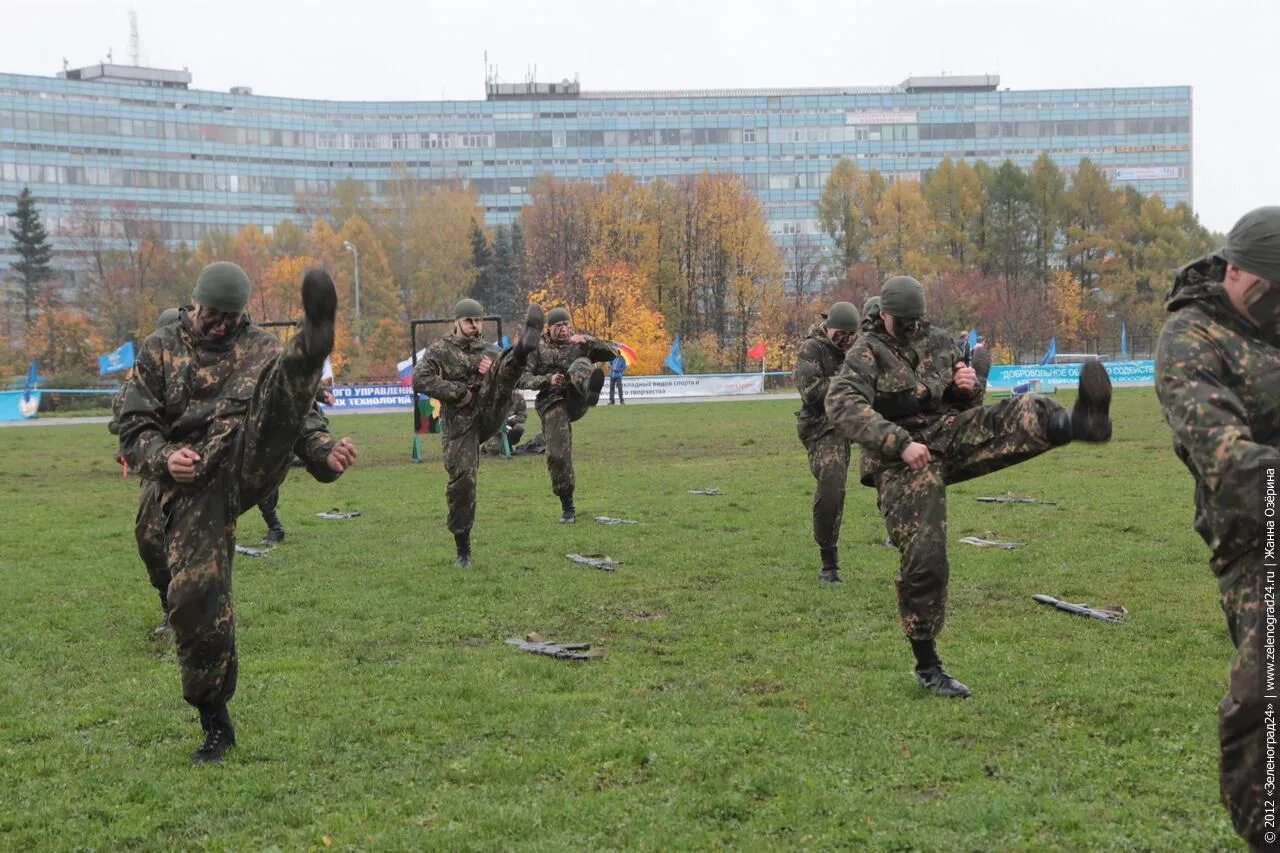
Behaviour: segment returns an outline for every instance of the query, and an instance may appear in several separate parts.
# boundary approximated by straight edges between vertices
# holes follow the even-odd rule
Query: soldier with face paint
[[[1170,315],[1160,335],[1156,355],[1156,390],[1174,437],[1174,449],[1195,481],[1195,528],[1211,550],[1210,567],[1218,582],[1221,604],[1236,651],[1230,665],[1228,691],[1219,706],[1221,796],[1239,835],[1255,849],[1275,849],[1265,821],[1263,785],[1268,757],[1264,723],[1263,664],[1266,522],[1264,499],[1270,473],[1280,469],[1280,206],[1251,210],[1230,229],[1224,250],[1190,263],[1177,272],[1167,305]]]
[[[1045,396],[1020,395],[983,408],[985,382],[971,366],[965,365],[951,335],[925,321],[925,295],[918,280],[897,275],[882,286],[879,314],[853,344],[826,397],[826,415],[839,434],[861,446],[861,483],[877,488],[878,503],[891,538],[900,553],[900,569],[895,579],[902,626],[915,655],[917,679],[925,689],[946,697],[969,696],[969,688],[945,672],[934,642],[944,623],[949,571],[946,548],[946,486],[1017,464],[1072,440],[1103,441],[1110,439],[1110,382],[1100,362],[1087,362],[1081,369],[1079,395],[1072,413]]]
[[[826,416],[825,401],[831,378],[836,375],[857,334],[860,320],[856,307],[849,302],[835,302],[821,321],[812,326],[798,350],[794,378],[801,397],[802,409],[796,413],[799,438],[807,451],[810,469],[817,482],[812,507],[813,534],[821,555],[820,582],[843,583],[839,573],[838,544],[846,491],[847,474],[850,458],[850,441],[837,431]]]
[[[306,272],[301,288],[305,319],[288,345],[253,324],[245,312],[252,286],[244,271],[233,263],[210,264],[199,274],[190,305],[177,322],[160,328],[142,343],[132,378],[127,382],[119,419],[120,449],[132,468],[154,484],[163,530],[165,564],[171,577],[166,594],[185,700],[198,709],[206,739],[191,757],[198,762],[219,761],[236,740],[227,705],[235,692],[238,672],[231,576],[237,518],[283,481],[294,452],[306,460],[309,472],[320,481],[331,482],[356,461],[351,439],[334,440],[312,405],[324,362],[333,345],[337,297],[332,279],[320,269]]]
[[[604,380],[604,371],[593,363],[611,361],[621,354],[612,343],[573,330],[569,310],[559,306],[547,313],[547,328],[536,352],[531,357],[520,387],[537,390],[535,407],[540,416],[547,447],[547,465],[553,492],[560,499],[562,508],[561,523],[574,523],[576,519],[574,496],[576,482],[572,459],[572,424],[598,403]]]
[[[531,354],[536,351],[544,322],[542,309],[535,303],[528,306],[524,327],[517,344],[503,351],[482,337],[483,307],[474,299],[462,299],[455,307],[455,322],[450,334],[431,346],[413,370],[413,390],[441,401],[443,463],[449,478],[446,487],[447,527],[454,536],[456,551],[455,567],[466,568],[472,565],[471,531],[474,524],[480,447],[499,430],[511,411],[513,390]]]

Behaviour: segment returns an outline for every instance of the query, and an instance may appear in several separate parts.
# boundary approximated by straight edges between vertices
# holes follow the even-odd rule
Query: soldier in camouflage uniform
[[[572,423],[583,417],[589,408],[597,405],[604,380],[604,371],[593,362],[609,362],[621,354],[613,344],[573,330],[569,310],[559,306],[547,313],[547,327],[536,353],[531,356],[520,387],[538,390],[535,407],[540,416],[547,447],[547,465],[554,494],[560,498],[562,508],[561,523],[574,523],[576,519],[574,500],[575,478],[572,460]]]
[[[949,572],[946,548],[946,485],[986,474],[1026,460],[1072,440],[1107,441],[1111,433],[1109,410],[1111,387],[1105,370],[1097,360],[1082,365],[1079,396],[1072,412],[1044,396],[1020,395],[983,408],[981,402],[986,383],[971,366],[965,366],[950,334],[924,321],[925,301],[922,287],[914,278],[899,276],[889,279],[882,288],[879,320],[856,340],[839,374],[831,381],[826,401],[827,417],[844,437],[861,445],[860,482],[877,489],[878,504],[900,556],[900,569],[895,579],[902,625],[916,657],[916,672],[922,687],[942,696],[968,696],[969,688],[945,672],[934,642],[943,625]]]
[[[510,410],[513,390],[537,344],[543,325],[543,312],[537,304],[529,304],[523,331],[516,345],[505,350],[485,341],[481,333],[483,307],[474,299],[463,299],[455,306],[455,322],[450,334],[431,346],[413,370],[414,392],[440,400],[442,413],[442,449],[444,465],[449,477],[446,488],[447,524],[456,541],[456,566],[464,568],[472,566],[470,531],[474,523],[480,446],[499,431]]]
[[[514,450],[519,443],[523,436],[527,419],[527,403],[521,390],[514,389],[511,396],[511,407],[505,422],[507,428],[506,437],[509,450]],[[488,440],[481,448],[482,455],[500,456],[502,449],[502,436],[500,432]]]
[[[841,583],[838,559],[838,542],[845,498],[847,474],[850,458],[850,441],[836,431],[826,416],[825,401],[830,380],[839,370],[846,353],[852,346],[859,327],[859,316],[856,307],[847,302],[835,302],[824,316],[822,321],[812,326],[798,351],[794,376],[803,407],[796,413],[799,437],[807,452],[810,470],[817,482],[812,509],[813,534],[820,551],[822,566],[818,580],[828,583]]]
[[[1280,207],[1263,207],[1246,214],[1230,231],[1223,251],[1195,261],[1178,271],[1167,305],[1171,314],[1160,335],[1156,356],[1156,389],[1174,438],[1174,450],[1193,475],[1195,486],[1195,528],[1211,550],[1210,568],[1218,580],[1221,603],[1236,651],[1230,666],[1228,691],[1219,706],[1221,796],[1239,835],[1255,849],[1275,849],[1264,824],[1264,783],[1267,760],[1262,665],[1264,631],[1263,605],[1267,571],[1264,567],[1266,470],[1280,468]]]
[[[120,449],[132,467],[158,491],[159,516],[164,519],[165,561],[171,575],[166,597],[181,672],[184,699],[198,709],[206,739],[192,756],[195,761],[218,761],[236,739],[226,705],[236,691],[237,671],[231,574],[237,517],[282,481],[295,451],[307,461],[309,472],[321,481],[333,481],[356,460],[350,439],[333,440],[313,404],[324,360],[333,347],[336,294],[332,279],[319,269],[307,272],[301,285],[305,320],[288,346],[251,323],[244,311],[252,287],[246,274],[235,264],[220,262],[204,268],[179,322],[156,331],[142,344],[133,375],[126,387],[119,422]]]

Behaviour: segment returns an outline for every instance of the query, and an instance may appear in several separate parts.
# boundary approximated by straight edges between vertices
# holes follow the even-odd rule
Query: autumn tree
[[[349,243],[358,252],[360,272],[360,308],[361,338],[364,330],[373,326],[383,319],[403,320],[400,302],[387,258],[372,226],[360,215],[352,214],[336,236],[344,249],[341,259],[332,270],[344,316],[353,329],[356,318],[354,313],[355,255],[344,247]]]
[[[931,240],[931,224],[926,203],[918,182],[907,180],[900,180],[892,183],[882,195],[876,208],[875,221],[871,227],[872,241],[870,254],[882,271],[908,273],[922,278],[933,272],[934,261],[925,251]]]
[[[580,302],[585,296],[584,269],[590,258],[592,226],[591,218],[598,190],[589,183],[559,180],[548,174],[536,178],[530,189],[531,202],[523,208],[521,215],[526,272],[531,282],[538,283],[562,280],[574,302]]]
[[[955,163],[945,157],[926,177],[922,190],[933,226],[931,244],[935,266],[940,270],[958,272],[975,261],[977,241],[975,232],[978,214],[982,205],[982,187],[977,172],[965,162]]]
[[[1047,154],[1043,153],[1034,162],[1028,174],[1028,185],[1030,190],[1029,215],[1032,233],[1031,244],[1031,273],[1039,281],[1048,281],[1052,263],[1056,253],[1057,236],[1060,230],[1063,214],[1063,203],[1066,181],[1061,171]]]
[[[1069,187],[1064,196],[1063,217],[1065,245],[1062,252],[1068,268],[1086,290],[1098,286],[1115,247],[1116,226],[1123,215],[1121,196],[1110,185],[1104,172],[1087,159],[1083,159],[1073,175]]]
[[[886,181],[876,172],[864,173],[852,159],[841,158],[834,166],[825,183],[817,205],[818,218],[823,230],[832,240],[835,246],[835,261],[842,270],[866,259],[874,236],[872,230],[880,197],[886,187]]]

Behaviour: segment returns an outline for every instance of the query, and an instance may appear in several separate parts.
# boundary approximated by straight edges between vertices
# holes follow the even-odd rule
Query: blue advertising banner
[[[336,409],[349,409],[395,407],[409,408],[414,404],[412,388],[396,384],[383,384],[381,385],[337,385],[332,388],[335,399],[334,405],[325,408]]]
[[[992,365],[988,378],[988,388],[1011,388],[1036,380],[1046,386],[1072,386],[1077,384],[1081,363],[1048,365]],[[1104,362],[1104,366],[1114,385],[1154,385],[1154,360],[1149,360]]]

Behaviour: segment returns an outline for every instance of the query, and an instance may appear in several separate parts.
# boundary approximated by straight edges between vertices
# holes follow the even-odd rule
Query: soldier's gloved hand
[[[477,372],[482,375],[486,374],[493,362],[492,358],[485,354],[477,365]]]
[[[170,454],[166,462],[166,468],[171,477],[179,483],[189,483],[194,481],[196,477],[196,464],[202,459],[195,451],[187,447],[182,447]]]
[[[977,378],[976,371],[971,367],[966,365],[962,362],[957,362],[954,367],[954,371],[952,383],[959,390],[966,393],[971,393],[976,386]]]
[[[550,376],[550,385],[554,387],[562,385],[566,377],[561,373],[555,373]]]
[[[586,341],[586,337],[582,334],[574,334],[570,336],[569,343],[580,344]]]
[[[902,460],[911,471],[918,471],[924,469],[931,463],[932,458],[928,447],[922,443],[912,441],[901,454]]]
[[[341,473],[354,464],[357,457],[357,452],[353,442],[349,437],[342,437],[326,456],[326,463],[331,470]]]

